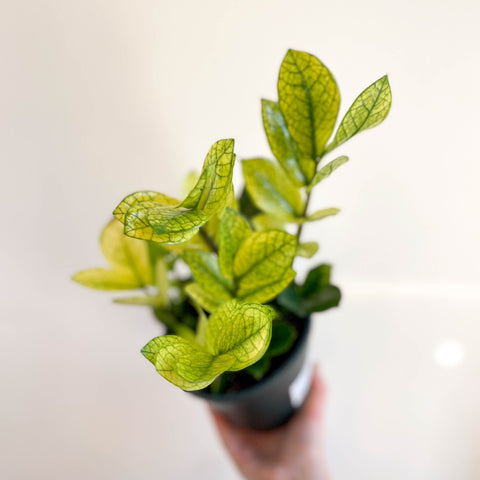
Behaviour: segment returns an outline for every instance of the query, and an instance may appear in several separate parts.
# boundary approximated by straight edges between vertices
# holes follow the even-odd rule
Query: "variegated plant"
[[[105,228],[100,239],[101,249],[111,268],[94,268],[77,273],[73,279],[88,287],[104,290],[140,290],[136,295],[114,300],[120,303],[152,307],[155,316],[167,327],[167,335],[154,338],[143,348],[142,353],[168,381],[185,390],[197,390],[210,386],[217,391],[227,388],[225,379],[241,369],[258,381],[269,371],[272,358],[288,353],[295,340],[300,319],[339,304],[340,290],[330,283],[330,265],[318,265],[309,272],[303,284],[295,283],[295,272],[292,267],[295,256],[312,257],[319,247],[315,241],[301,242],[302,225],[339,213],[337,208],[324,208],[309,213],[311,190],[349,159],[344,154],[324,164],[324,157],[356,134],[381,123],[387,117],[391,102],[391,93],[387,76],[382,77],[363,91],[348,110],[333,135],[339,109],[340,97],[336,81],[328,69],[314,55],[289,49],[281,65],[278,82],[278,101],[262,100],[263,124],[275,161],[262,158],[247,159],[242,162],[246,187],[239,199],[234,196],[232,177],[235,158],[233,139],[216,141],[208,153],[199,177],[188,175],[184,200],[177,200],[155,191],[140,191],[127,196],[114,210],[114,217]],[[184,261],[192,275],[183,279],[175,265]],[[291,234],[291,225],[297,225],[296,234]]]

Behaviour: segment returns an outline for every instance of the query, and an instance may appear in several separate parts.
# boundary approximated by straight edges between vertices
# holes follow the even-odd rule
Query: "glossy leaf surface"
[[[303,213],[303,201],[297,188],[290,179],[281,167],[271,161],[263,159],[250,159],[242,162],[244,176],[246,184],[246,188],[250,197],[258,208],[265,212],[273,215],[284,216],[293,218]]]
[[[256,304],[245,304],[232,299],[217,309],[201,327],[203,331],[196,336],[205,343],[205,348],[196,342],[173,335],[153,338],[142,350],[142,354],[153,363],[157,371],[166,379],[177,386],[185,390],[196,390],[204,388],[212,383],[218,375],[227,370],[235,371],[246,367],[258,361],[268,348],[272,332],[272,323],[275,313],[272,308]]]
[[[216,376],[229,368],[234,359],[225,356],[221,357],[214,357],[192,342],[174,335],[167,335],[152,339],[142,350],[142,354],[152,362],[159,374],[167,380],[183,390],[190,391],[202,389],[212,383]]]
[[[332,133],[338,113],[340,97],[336,81],[326,66],[315,57],[305,52],[289,50],[282,63],[280,70],[278,84],[279,105],[289,132],[297,147],[301,160],[310,162],[308,169],[302,168],[308,182],[312,179],[315,172],[315,163],[324,150],[325,145]]]
[[[340,156],[327,164],[320,169],[315,175],[312,181],[307,190],[310,191],[315,185],[319,183],[326,178],[338,168],[345,163],[350,159],[346,156]]]
[[[295,237],[285,232],[279,231],[265,231],[252,233],[241,245],[234,260],[234,275],[237,288],[237,296],[245,301],[264,303],[272,299],[286,287],[295,277],[295,273],[291,267],[295,255],[297,242]]]
[[[231,294],[233,289],[233,285],[231,281],[227,280],[221,273],[218,264],[218,259],[214,254],[201,251],[186,251],[183,255],[183,259],[190,268],[195,280],[203,290],[220,300],[225,300],[231,298]]]
[[[196,184],[182,203],[178,203],[156,192],[138,192],[125,198],[115,210],[114,214],[124,222],[126,235],[138,238],[164,243],[179,243],[188,241],[196,234],[199,228],[224,207],[232,188],[232,178],[235,156],[233,152],[234,141],[230,139],[217,141],[212,147],[206,157],[201,174]]]
[[[242,369],[258,361],[268,348],[272,332],[272,321],[276,314],[272,308],[263,305],[242,303],[237,300],[233,300],[223,304],[210,316],[205,337],[205,345],[209,352],[214,356],[228,354],[234,357],[235,361],[228,369],[233,371]]]
[[[262,99],[262,115],[264,127],[270,147],[272,152],[279,162],[282,167],[298,187],[306,183],[305,175],[302,171],[301,166],[298,161],[294,143],[286,126],[285,120],[277,102]]]
[[[190,283],[185,287],[185,291],[190,298],[195,302],[202,308],[210,313],[217,309],[223,301],[227,300],[231,298],[230,296],[226,298],[220,299],[213,294],[205,290],[197,283]]]
[[[387,116],[391,106],[392,97],[388,77],[385,75],[368,87],[358,96],[349,109],[342,120],[338,128],[333,141],[328,147],[328,152],[337,147],[361,131],[378,126]]]
[[[238,212],[229,208],[226,208],[221,218],[219,227],[220,233],[218,258],[220,270],[224,276],[229,279],[233,279],[233,262],[238,249],[245,238],[250,235],[251,229],[246,219]]]

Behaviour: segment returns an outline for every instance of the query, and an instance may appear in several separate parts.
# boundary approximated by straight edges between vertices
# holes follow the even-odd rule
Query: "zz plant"
[[[319,247],[315,241],[302,242],[302,228],[305,223],[317,221],[338,213],[338,208],[326,208],[309,212],[311,191],[349,159],[343,154],[325,164],[324,158],[356,134],[379,124],[387,117],[391,103],[391,93],[387,76],[382,77],[364,90],[351,105],[333,135],[339,109],[340,97],[336,81],[328,69],[314,55],[289,49],[281,65],[278,81],[278,101],[262,100],[263,125],[275,160],[255,158],[242,161],[245,189],[238,200],[234,195],[232,176],[235,159],[233,139],[218,140],[207,154],[200,176],[187,176],[184,200],[178,200],[154,191],[139,191],[126,196],[114,210],[114,217],[103,230],[100,241],[101,249],[111,268],[95,268],[79,272],[73,278],[82,285],[99,290],[137,290],[138,294],[114,300],[119,303],[151,307],[157,319],[166,326],[167,334],[153,339],[141,351],[164,378],[184,390],[198,390],[208,387],[217,392],[238,388],[235,383],[251,384],[266,375],[291,348],[306,316],[339,305],[340,290],[330,283],[330,265],[315,266],[308,274],[303,285],[295,282],[296,273],[291,266],[296,256],[312,257]],[[179,267],[182,262],[188,266],[191,274],[185,277]]]

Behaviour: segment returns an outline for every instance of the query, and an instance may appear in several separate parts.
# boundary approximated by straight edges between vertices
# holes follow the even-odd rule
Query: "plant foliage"
[[[391,92],[387,76],[383,76],[360,93],[343,117],[335,131],[340,104],[339,88],[331,72],[318,58],[305,52],[289,50],[281,65],[278,80],[278,100],[261,100],[261,110],[264,128],[274,159],[256,158],[242,160],[245,189],[237,201],[234,195],[232,178],[235,156],[233,139],[218,140],[208,151],[200,175],[188,174],[182,201],[155,191],[138,191],[126,196],[113,211],[114,218],[104,229],[100,239],[101,250],[110,268],[95,268],[78,272],[72,279],[88,287],[103,290],[139,290],[114,300],[118,303],[151,307],[158,321],[165,325],[168,334],[152,339],[141,351],[165,379],[184,390],[197,390],[209,387],[218,391],[225,387],[226,372],[240,372],[257,381],[267,374],[278,357],[287,354],[294,344],[305,316],[339,305],[341,291],[330,282],[331,268],[327,263],[313,266],[303,283],[295,282],[296,273],[292,266],[296,256],[311,258],[318,252],[318,242],[311,240],[302,242],[303,225],[338,214],[338,208],[326,207],[309,211],[312,190],[349,160],[342,154],[325,163],[324,157],[360,132],[378,125],[387,117],[391,103]],[[180,274],[179,262],[188,266],[190,275],[186,278]]]

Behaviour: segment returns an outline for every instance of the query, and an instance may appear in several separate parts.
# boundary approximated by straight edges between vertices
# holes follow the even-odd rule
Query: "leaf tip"
[[[152,348],[152,343],[153,343],[155,347],[155,343],[154,343],[156,339],[153,339],[144,346],[140,351],[143,356],[153,364],[155,365],[155,361],[157,354],[157,350],[156,348]]]

